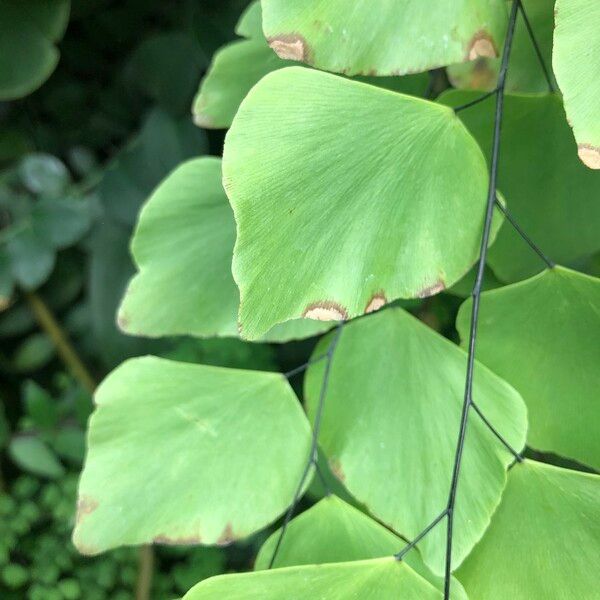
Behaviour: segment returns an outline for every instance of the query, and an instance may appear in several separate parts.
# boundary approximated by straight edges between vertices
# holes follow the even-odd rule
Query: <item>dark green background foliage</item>
[[[462,406],[472,290],[481,234],[494,117],[492,98],[457,114],[453,111],[495,86],[500,63],[485,45],[473,54],[483,18],[492,48],[501,49],[506,24],[504,0],[438,2],[408,0],[415,23],[356,0],[356,13],[341,10],[346,0],[265,0],[246,11],[249,0],[33,0],[0,0],[0,598],[35,600],[147,600],[287,597],[291,591],[340,600],[333,592],[391,597],[442,598],[445,528],[441,525],[401,562],[351,562],[390,556],[423,529],[445,502]],[[557,0],[564,26],[559,67],[545,81],[524,23],[518,20],[509,68],[498,189],[501,202],[558,266],[544,271],[545,265],[496,209],[491,227],[474,386],[477,402],[527,461],[506,471],[514,458],[481,421],[470,422],[456,516],[452,599],[564,600],[569,551],[578,598],[593,600],[589,576],[599,567],[600,532],[589,516],[600,514],[596,393],[600,342],[600,172],[586,168],[596,160],[581,106],[557,87],[579,76],[569,70],[569,9],[587,10],[593,0]],[[553,63],[554,1],[525,0],[547,66]],[[294,569],[267,571],[285,510],[299,502],[274,566]],[[362,40],[377,32],[378,45],[342,45],[335,34]],[[351,321],[336,333],[330,324],[299,318],[324,316]],[[345,562],[342,570],[297,565]],[[301,480],[305,456],[314,441],[315,451]],[[539,543],[553,546],[540,565]],[[411,41],[433,37],[425,52]],[[453,27],[451,44],[440,43],[450,23]],[[574,138],[564,110],[577,121]],[[324,419],[318,412],[329,384]],[[527,498],[527,520],[517,508]]]
[[[40,326],[20,290],[35,291],[55,315],[97,380],[127,356],[158,350],[179,360],[261,369],[276,369],[277,355],[268,347],[253,348],[234,340],[199,341],[180,339],[157,343],[122,335],[115,324],[115,312],[133,268],[128,242],[141,205],[158,182],[175,166],[190,156],[220,151],[223,135],[204,132],[193,125],[189,116],[193,95],[215,49],[234,37],[234,26],[245,1],[191,1],[187,2],[74,0],[65,37],[58,43],[60,61],[45,83],[26,97],[0,102],[0,426],[2,493],[0,500],[0,594],[1,598],[62,599],[133,599],[139,565],[136,549],[121,549],[97,558],[81,557],[70,541],[75,515],[76,485],[83,458],[86,420],[92,406],[90,396],[67,375],[49,335]],[[163,548],[156,555],[152,598],[173,598],[184,593],[200,579],[233,568],[246,568],[257,549],[250,545],[228,550]]]

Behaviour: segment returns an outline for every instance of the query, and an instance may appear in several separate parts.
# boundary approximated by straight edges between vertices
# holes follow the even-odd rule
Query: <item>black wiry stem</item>
[[[492,90],[483,94],[477,98],[464,104],[454,108],[454,112],[457,113],[461,112],[461,111],[472,107],[482,102],[498,93],[498,89],[497,87]]]
[[[472,407],[485,425],[494,435],[505,447],[514,457],[518,462],[522,462],[523,458],[520,453],[515,450],[509,443],[499,432],[487,418],[475,402],[472,401],[471,404]]]
[[[445,600],[450,600],[451,575],[454,511],[467,429],[469,410],[472,405],[472,394],[476,343],[481,293],[484,276],[486,259],[496,195],[500,145],[500,138],[504,104],[504,92],[517,15],[521,0],[514,0],[509,17],[508,29],[504,46],[498,82],[498,89],[496,95],[496,105],[489,187],[484,228],[482,236],[477,274],[472,294],[473,299],[468,350],[467,369],[464,398],[453,470],[447,508],[447,526],[444,595]]]
[[[508,221],[518,234],[542,260],[547,266],[547,267],[551,269],[555,267],[555,263],[542,252],[541,250],[525,232],[503,204],[496,198],[495,202],[497,207],[505,216]]]
[[[430,531],[434,529],[436,525],[444,519],[448,514],[448,509],[444,509],[435,519],[398,553],[394,555],[395,559],[401,561],[404,557],[409,551],[416,547],[416,546]]]
[[[287,372],[283,375],[288,379],[289,379],[303,372],[310,366],[319,362],[327,357],[327,353],[324,354],[310,359],[310,360]]]
[[[273,553],[269,562],[268,568],[271,569],[276,559],[289,524],[299,502],[306,482],[312,467],[317,468],[318,450],[318,439],[323,413],[324,406],[330,375],[333,356],[339,341],[344,323],[342,321],[337,327],[327,351],[322,357],[326,359],[324,375],[322,381],[316,413],[313,428],[310,452],[304,469],[290,506],[287,512]],[[316,359],[303,365],[304,368],[310,364],[318,361]]]
[[[552,76],[546,64],[532,27],[523,4],[522,0],[519,0],[519,7],[530,38],[535,50],[539,62],[545,78],[549,88],[550,92],[555,92],[556,90]]]

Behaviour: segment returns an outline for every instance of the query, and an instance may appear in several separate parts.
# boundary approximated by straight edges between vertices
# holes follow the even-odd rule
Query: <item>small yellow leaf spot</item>
[[[580,144],[578,147],[578,155],[580,159],[585,165],[591,169],[600,170],[600,148],[587,144]]]

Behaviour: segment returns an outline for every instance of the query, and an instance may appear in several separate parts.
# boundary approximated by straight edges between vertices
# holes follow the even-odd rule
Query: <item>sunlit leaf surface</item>
[[[325,403],[320,441],[334,472],[357,500],[363,503],[374,516],[408,539],[412,539],[439,515],[447,503],[465,388],[466,353],[403,310],[392,308],[345,326],[335,353]],[[507,466],[513,458],[472,410],[465,449],[455,516],[453,566],[458,566],[485,531],[505,484]],[[484,413],[516,449],[523,446],[526,433],[526,417],[524,404],[516,391],[484,366],[477,364],[475,371],[473,398]],[[441,522],[418,546],[424,561],[436,575],[443,574],[446,529]],[[309,368],[306,383],[306,396],[310,416],[314,417],[324,365],[319,362]],[[315,355],[323,353],[325,340],[315,348]]]

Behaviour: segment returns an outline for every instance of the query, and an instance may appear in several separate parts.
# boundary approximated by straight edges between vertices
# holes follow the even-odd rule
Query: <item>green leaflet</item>
[[[366,515],[337,497],[332,495],[326,497],[291,521],[280,548],[273,568],[314,564],[347,562],[394,555],[404,546],[406,542]],[[403,560],[420,575],[438,589],[443,590],[443,578],[434,576],[423,563],[416,550],[406,555]],[[281,530],[276,530],[261,547],[255,562],[255,570],[267,569]],[[466,600],[466,595],[460,583],[454,579],[452,586],[452,598]]]
[[[555,20],[556,26],[554,38],[553,64],[557,79],[564,97],[566,113],[578,143],[578,154],[583,163],[591,169],[600,169],[600,103],[597,99],[600,95],[600,4],[595,0],[557,0],[555,10]]]
[[[54,44],[62,37],[67,26],[70,10],[70,0],[0,0],[0,100],[9,100],[22,97],[32,92],[45,82],[54,70],[59,60],[59,53]]]
[[[270,45],[282,58],[302,61],[321,69],[353,75],[403,75],[476,58],[478,56],[497,56],[504,34],[507,17],[505,2],[499,0],[380,0],[375,10],[371,0],[263,0],[263,28]]]
[[[68,169],[62,161],[53,155],[45,153],[38,152],[26,155],[20,162],[18,169],[19,178],[25,188],[30,192],[42,198],[48,198],[57,199],[67,193],[68,188],[71,183],[71,176]]]
[[[233,274],[241,293],[240,322],[244,338],[257,339],[276,323],[302,316],[324,320],[350,318],[370,311],[395,298],[427,297],[456,282],[466,273],[478,255],[488,181],[487,169],[480,149],[450,109],[428,102],[313,70],[294,67],[268,74],[246,97],[226,138],[223,163],[224,184],[236,217],[238,235],[233,260]]]
[[[142,210],[132,242],[132,253],[140,272],[131,281],[119,310],[118,324],[127,333],[154,337],[170,335],[194,335],[199,337],[222,336],[237,336],[237,314],[239,303],[239,294],[231,275],[231,260],[235,236],[235,226],[232,212],[221,184],[221,160],[213,157],[203,157],[183,163],[160,184]],[[328,329],[328,325],[308,320],[280,324],[267,333],[264,341],[281,342],[315,335]]]
[[[600,251],[600,174],[588,170],[577,159],[571,133],[565,120],[561,99],[555,95],[507,95],[505,99],[505,113],[502,129],[502,156],[498,186],[506,197],[508,209],[522,228],[552,260],[565,265]],[[545,265],[508,223],[500,232],[489,253],[488,263],[501,280],[511,282],[526,278],[542,270]],[[487,156],[491,148],[494,103],[491,99],[461,112],[460,116]],[[440,102],[452,106],[459,106],[479,96],[476,92],[452,91],[442,95]]]
[[[262,32],[260,1],[251,4],[241,18],[235,32],[249,39],[233,42],[223,47],[215,55],[208,71],[201,84],[192,109],[195,124],[205,128],[226,128],[230,126],[241,102],[255,84],[267,73],[294,64],[278,57],[268,45]],[[365,77],[357,79],[391,90],[417,95],[424,95],[428,85],[429,78],[427,74],[417,74],[401,77]]]
[[[216,52],[207,74],[203,79],[192,109],[194,122],[203,128],[225,128],[229,127],[241,102],[251,88],[267,73],[286,66],[286,62],[279,58],[268,46],[263,38],[236,41],[225,46]]]
[[[12,366],[15,371],[23,373],[42,369],[45,366],[53,359],[56,353],[56,348],[49,336],[45,333],[38,332],[30,335],[23,340],[16,349],[12,361]]]
[[[520,16],[517,20],[505,88],[508,93],[519,92],[549,92],[549,86],[529,35],[524,19]],[[447,72],[452,85],[460,89],[491,90],[496,86],[500,60],[482,57],[473,61],[449,66]],[[552,57],[552,43],[554,20],[554,0],[521,0],[525,9],[546,65],[550,70]]]
[[[511,384],[521,393],[529,412],[528,444],[535,449],[559,454],[600,469],[600,439],[597,424],[600,352],[600,280],[560,267],[556,267],[523,282],[485,293],[482,297],[477,352],[478,359]],[[457,326],[464,344],[468,337],[471,303],[469,299],[459,310]]]
[[[49,277],[55,265],[55,250],[47,243],[35,228],[31,224],[27,224],[6,243],[6,253],[10,262],[11,278],[22,287],[29,290],[35,289],[44,283]]]
[[[291,502],[309,452],[310,428],[293,392],[284,377],[278,374],[178,363],[153,357],[144,357],[127,361],[109,375],[97,390],[96,398],[97,407],[89,423],[88,452],[79,487],[78,514],[73,542],[85,554],[95,554],[116,546],[147,543],[184,544],[226,544],[249,535],[276,519]]]
[[[526,461],[511,468],[502,501],[486,534],[458,572],[458,576],[465,586],[470,598],[490,600],[531,600],[535,599],[554,600],[580,599],[592,600],[598,596],[598,574],[600,567],[600,477],[560,468],[532,461]]]
[[[235,228],[230,209],[221,185],[221,162],[218,158],[206,157],[185,162],[169,175],[158,187],[142,209],[132,242],[132,254],[140,272],[132,279],[119,310],[119,326],[129,334],[157,336],[189,334],[203,336],[226,335],[233,336],[237,335],[236,318],[238,303],[238,294],[228,268],[230,263],[235,235]]]
[[[441,600],[442,594],[404,563],[391,558],[373,560],[323,565],[294,567],[269,571],[213,577],[198,584],[184,596],[184,600],[345,600],[351,599],[370,600],[395,600],[400,597],[404,600]]]
[[[238,36],[250,39],[257,38],[264,38],[262,30],[262,12],[260,0],[253,0],[244,11],[240,17],[235,29],[235,32]]]
[[[401,309],[390,308],[370,317],[348,324],[343,331],[334,355],[323,416],[320,443],[335,473],[355,498],[364,504],[373,515],[408,539],[412,539],[440,514],[447,502],[465,387],[466,353]],[[472,411],[461,473],[459,500],[455,511],[454,567],[458,566],[483,534],[498,503],[506,480],[505,470],[513,458]],[[517,450],[523,447],[526,433],[525,407],[517,392],[485,367],[477,364],[475,374],[474,399],[490,421]],[[435,574],[443,575],[445,552],[445,527],[440,523],[418,546],[424,561]],[[314,416],[325,365],[318,363],[309,368],[304,388],[309,415]],[[315,348],[315,357],[323,352],[327,339]]]
[[[233,42],[223,47],[215,53],[208,71],[202,81],[192,107],[194,122],[199,126],[206,128],[229,128],[241,102],[251,88],[266,74],[290,64],[280,59],[268,46],[262,31],[262,13],[260,0],[254,0],[242,14],[235,29],[236,34],[247,39]]]
[[[10,442],[8,450],[9,454],[14,462],[23,470],[44,477],[52,479],[57,479],[64,475],[65,469],[49,446],[40,437],[25,435],[20,435],[14,437]]]
[[[273,568],[317,564],[346,562],[393,556],[406,544],[402,539],[357,509],[348,504],[336,496],[327,496],[292,520],[289,525],[281,545]],[[255,570],[267,569],[281,532],[278,528],[267,540],[260,549],[254,565]],[[417,552],[410,556],[418,556]]]

